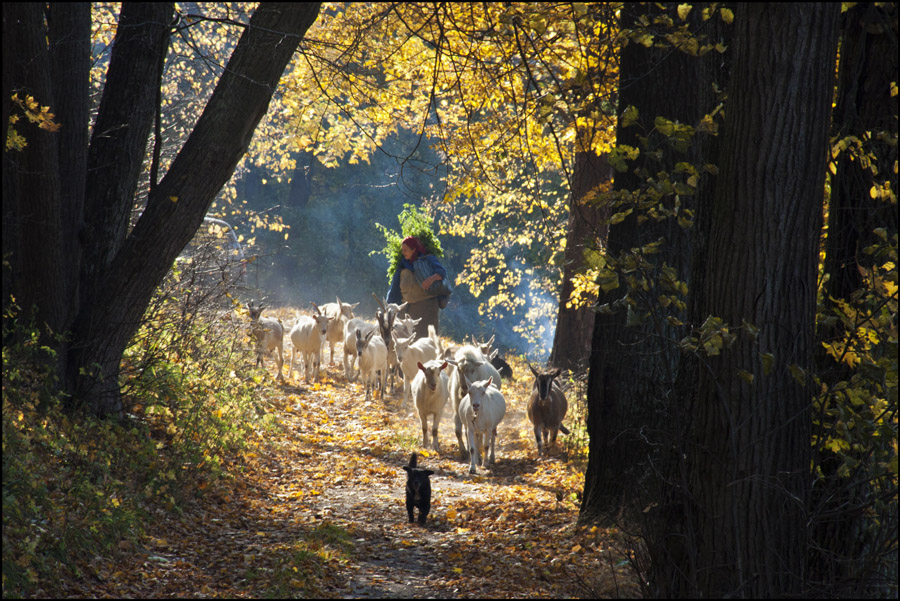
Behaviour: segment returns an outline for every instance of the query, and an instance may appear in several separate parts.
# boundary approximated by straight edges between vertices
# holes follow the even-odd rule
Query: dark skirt
[[[406,313],[408,317],[421,320],[416,326],[415,331],[418,338],[428,337],[428,325],[433,325],[437,334],[439,334],[439,309],[437,296],[422,301],[408,304],[406,309]]]
[[[403,301],[408,303],[405,313],[408,317],[421,320],[415,328],[416,338],[428,337],[428,325],[433,325],[437,334],[439,334],[439,310],[438,297],[431,295],[422,289],[416,281],[411,271],[404,269],[401,273],[400,287]]]

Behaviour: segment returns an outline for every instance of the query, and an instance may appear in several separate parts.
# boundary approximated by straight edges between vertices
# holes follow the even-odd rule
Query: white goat
[[[345,376],[349,382],[355,381],[354,365],[358,356],[356,349],[356,330],[358,329],[364,335],[371,331],[377,331],[377,325],[359,318],[353,318],[346,323],[344,331],[343,352],[344,352],[343,363]]]
[[[498,425],[505,415],[506,409],[506,404],[504,396],[493,384],[493,377],[479,381],[467,385],[468,392],[461,402],[459,408],[458,413],[466,427],[467,433],[468,449],[470,460],[470,474],[476,474],[476,464],[483,466],[488,465],[493,466],[495,462],[495,445]],[[486,461],[487,449],[490,445],[490,461]]]
[[[408,317],[404,318],[397,318],[395,321],[393,330],[397,335],[398,337],[405,338],[412,336],[415,332],[415,328],[422,318],[415,319]]]
[[[462,420],[459,413],[461,400],[468,392],[466,382],[473,382],[492,378],[493,384],[498,390],[502,388],[502,379],[496,368],[486,358],[477,347],[470,345],[465,345],[456,349],[453,359],[447,361],[456,368],[450,376],[450,398],[453,404],[455,430],[460,452],[460,456],[463,461],[468,459],[468,445],[463,441]]]
[[[260,318],[261,313],[266,305],[260,304],[257,308],[251,301],[247,306],[251,320],[251,332],[256,340],[257,359],[256,364],[257,368],[261,363],[264,367],[263,355],[274,349],[278,350],[278,379],[283,382],[282,370],[283,366],[283,341],[284,329],[280,320],[272,318]]]
[[[418,363],[423,363],[437,358],[439,343],[433,326],[429,325],[429,337],[415,340],[415,334],[407,338],[398,338],[393,332],[396,353],[404,378],[404,389],[401,407],[405,405],[411,394],[411,384],[418,372]]]
[[[332,318],[328,326],[328,330],[326,334],[326,340],[330,349],[330,364],[334,366],[334,347],[337,342],[342,342],[343,340],[346,322],[354,318],[353,310],[360,304],[358,302],[353,304],[346,303],[342,303],[339,297],[336,297],[337,303],[326,303],[320,307],[322,313]]]
[[[382,374],[380,383],[382,398],[384,398],[384,389],[387,361],[387,348],[382,338],[373,329],[364,335],[357,328],[356,333],[356,347],[359,360],[361,379],[365,386],[366,392],[366,401],[371,398],[371,391],[375,389],[378,383],[378,371]]]
[[[428,447],[428,417],[433,414],[432,448],[439,453],[438,430],[444,407],[449,399],[449,378],[443,371],[448,365],[447,361],[431,360],[423,364],[420,361],[417,365],[419,371],[413,380],[411,386],[413,398],[420,418],[423,434],[422,447]]]
[[[492,358],[493,344],[495,340],[495,335],[492,335],[490,339],[486,342],[482,342],[477,340],[474,335],[470,335],[473,345],[477,347],[481,352],[483,356],[489,360],[493,359]]]
[[[299,315],[290,333],[292,348],[291,362],[289,370],[289,376],[293,367],[296,354],[300,353],[303,357],[305,380],[308,384],[311,380],[318,381],[322,345],[332,318],[320,312],[319,308],[314,303],[310,303],[317,312],[313,315]]]

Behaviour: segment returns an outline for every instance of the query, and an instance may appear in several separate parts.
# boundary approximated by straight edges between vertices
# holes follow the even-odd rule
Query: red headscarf
[[[416,256],[427,254],[426,250],[423,244],[415,237],[411,236],[404,239],[402,243],[411,249],[415,250],[419,254]]]

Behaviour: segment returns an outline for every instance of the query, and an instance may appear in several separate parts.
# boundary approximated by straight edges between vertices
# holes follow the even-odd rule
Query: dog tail
[[[416,468],[417,466],[417,453],[413,452],[411,455],[409,462],[409,466],[408,467],[412,468]]]

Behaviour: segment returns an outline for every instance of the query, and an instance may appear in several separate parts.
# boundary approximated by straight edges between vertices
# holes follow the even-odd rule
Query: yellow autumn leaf
[[[687,17],[693,7],[689,4],[680,4],[677,8],[677,13],[679,17],[683,22]]]
[[[732,10],[727,8],[720,8],[720,14],[722,19],[725,23],[730,24],[734,21],[734,15]]]

